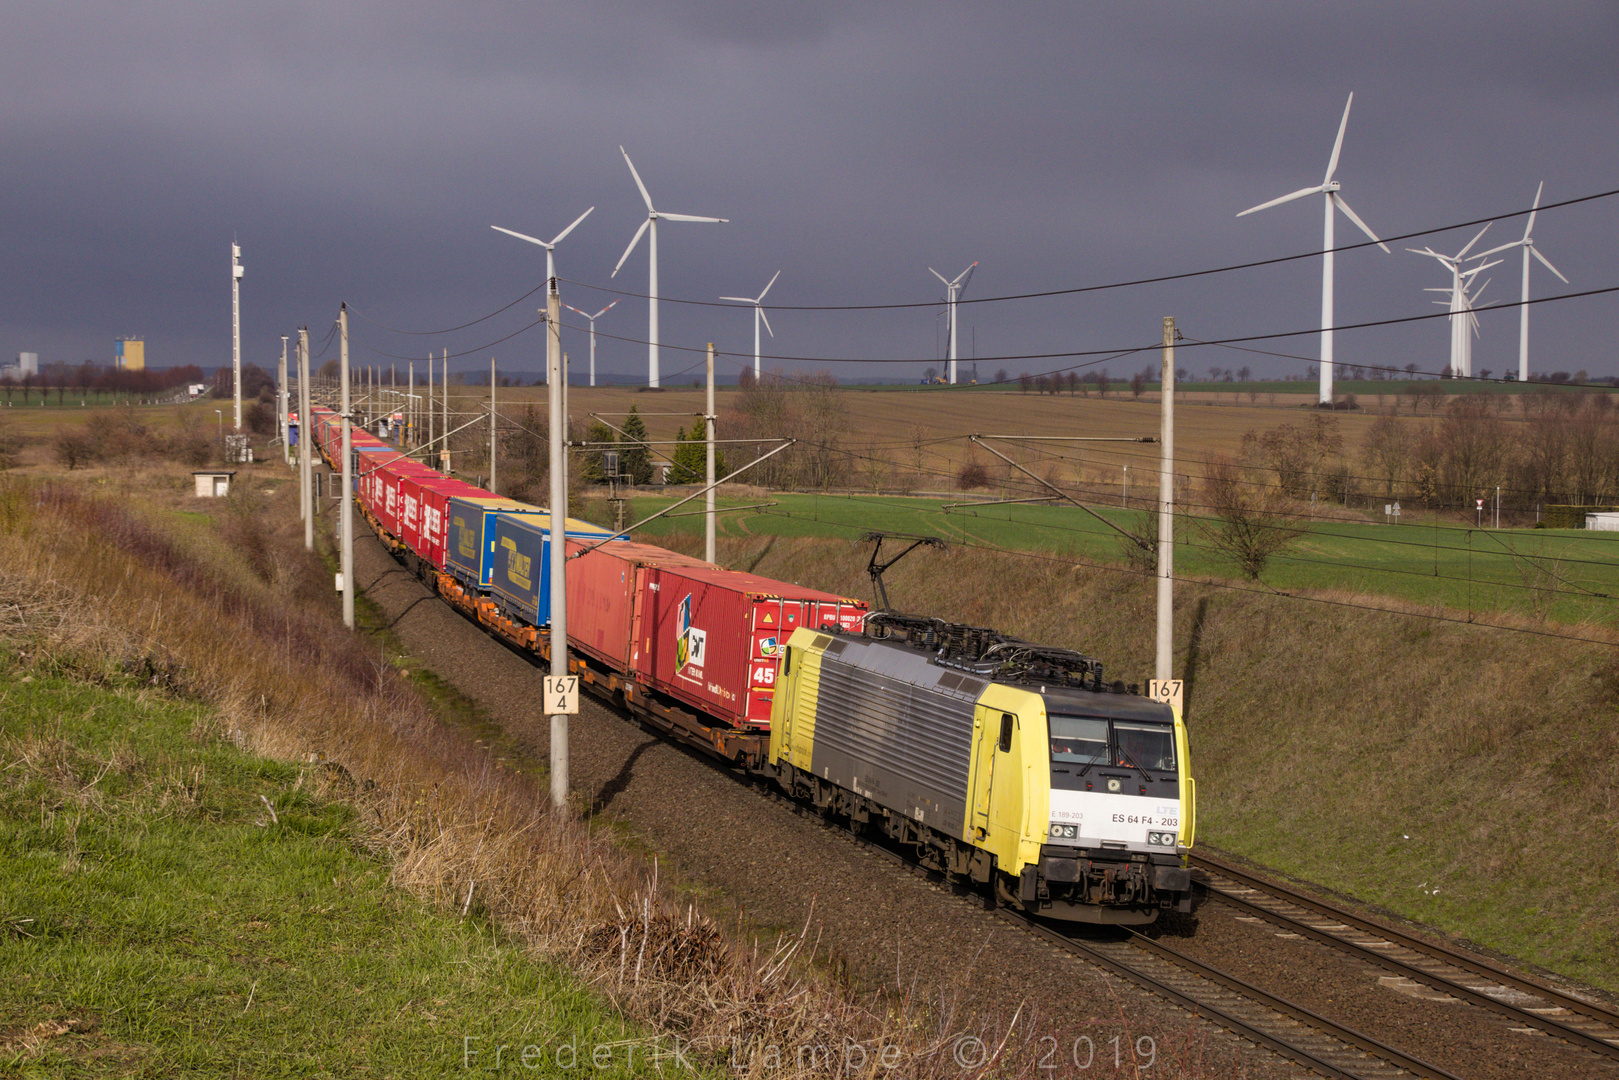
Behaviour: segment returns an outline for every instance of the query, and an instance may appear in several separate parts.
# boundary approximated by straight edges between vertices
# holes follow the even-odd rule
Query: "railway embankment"
[[[1199,841],[1392,914],[1610,992],[1619,990],[1619,911],[1611,903],[1611,882],[1619,879],[1619,657],[1608,627],[1552,625],[1512,632],[1467,625],[1464,614],[1419,606],[1394,614],[1335,603],[1335,594],[1292,596],[1182,581],[1176,590],[1176,674],[1186,680],[1193,767],[1199,783]],[[912,556],[885,577],[896,607],[1073,647],[1106,659],[1110,678],[1143,683],[1153,665],[1154,582],[1038,556],[960,550]],[[839,541],[761,538],[721,542],[720,560],[810,586],[865,596],[865,548]]]
[[[291,969],[318,980],[325,968],[300,956],[313,920],[337,918],[320,881],[283,881],[251,864],[265,837],[298,821],[333,825],[293,830],[294,861],[310,867],[354,860],[403,897],[364,897],[374,907],[410,903],[454,942],[484,930],[478,955],[560,971],[562,986],[524,1015],[484,1014],[477,1030],[455,1030],[457,1011],[434,1002],[457,985],[420,967],[353,987],[354,1000],[402,1001],[402,1016],[430,1036],[392,1075],[440,1074],[464,1067],[466,1047],[550,1056],[617,1029],[612,1054],[638,1048],[638,1074],[680,1046],[700,1070],[783,1076],[840,1072],[857,1050],[903,1063],[907,1075],[961,1075],[957,1051],[996,1053],[1008,1075],[1034,1068],[1034,1028],[1026,994],[979,998],[972,953],[956,954],[952,981],[926,981],[898,955],[902,979],[881,987],[850,985],[806,921],[761,934],[750,911],[721,926],[661,877],[658,865],[583,817],[547,811],[543,776],[507,761],[468,723],[448,722],[420,686],[428,677],[380,637],[347,633],[336,618],[328,567],[304,555],[294,505],[279,469],[244,470],[228,499],[199,505],[178,477],[157,470],[63,481],[10,479],[0,489],[0,589],[16,621],[5,628],[8,672],[67,692],[61,720],[6,721],[7,762],[44,761],[50,776],[20,765],[6,772],[29,796],[3,816],[16,853],[34,809],[54,831],[76,822],[82,864],[96,867],[50,889],[6,890],[6,933],[32,951],[31,971],[53,956],[67,974],[54,985],[14,983],[2,1023],[9,1052],[166,1053],[190,1062],[178,1027],[195,989],[182,969],[143,987],[98,960],[100,946],[140,967],[134,940],[151,930],[157,953],[209,963],[277,969],[241,1006],[249,1019]],[[1170,1075],[1235,1075],[1241,1051],[1181,1017],[1097,983],[1099,1009],[1082,1014],[1093,1042],[1152,1033],[1154,1060]],[[228,878],[255,877],[253,897],[274,916],[237,924],[227,887],[210,888],[200,866],[187,881],[193,901],[210,905],[193,921],[153,880],[161,848],[174,860],[208,841],[246,862],[217,865]],[[354,1010],[316,1007],[282,1000],[275,1007],[296,1017],[304,1061],[325,1062],[321,1047],[346,1038]],[[730,860],[763,862],[748,821],[709,812],[705,833],[691,838]],[[82,695],[83,686],[155,713],[177,708],[192,726],[118,730],[119,710]],[[582,810],[605,809],[628,797],[646,752],[622,756]],[[829,888],[788,858],[752,871],[800,900]],[[281,1068],[287,1048],[249,1025],[214,1051],[241,1049]],[[123,889],[132,908],[97,907],[99,944],[72,917],[97,893]],[[150,843],[137,811],[172,816],[192,832]],[[876,926],[899,949],[933,929],[925,922]],[[256,921],[299,935],[255,951]],[[664,802],[696,805],[691,791],[670,785],[657,794]],[[218,988],[216,1007],[234,1010],[238,984]],[[378,576],[403,576],[373,544]],[[962,906],[918,881],[913,893]],[[1011,954],[1006,942],[974,940],[974,947]],[[341,977],[363,981],[364,968],[346,965]],[[51,860],[56,833],[37,844]],[[142,930],[140,909],[163,924]],[[854,898],[869,882],[846,881]],[[401,612],[381,612],[397,630]]]

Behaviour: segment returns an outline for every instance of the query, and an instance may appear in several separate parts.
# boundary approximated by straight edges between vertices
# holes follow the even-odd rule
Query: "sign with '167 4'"
[[[579,680],[577,676],[545,676],[543,680],[543,713],[547,715],[566,714],[577,714],[579,710]]]
[[[1148,685],[1149,689],[1148,697],[1155,701],[1171,705],[1177,713],[1183,713],[1183,699],[1184,681],[1176,679],[1165,680],[1151,679]]]

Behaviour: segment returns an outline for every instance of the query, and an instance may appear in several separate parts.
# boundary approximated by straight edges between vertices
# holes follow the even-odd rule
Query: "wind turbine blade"
[[[562,240],[595,209],[592,205],[571,224],[553,239],[548,246],[553,246]]]
[[[1559,271],[1550,262],[1533,244],[1526,242],[1527,249],[1544,265],[1559,278],[1569,284],[1569,280]]]
[[[1323,182],[1323,187],[1332,181],[1339,160],[1353,98],[1353,91],[1348,98]]]
[[[935,270],[929,266],[929,271],[943,283],[945,284],[948,289],[951,283]]]
[[[1461,261],[1465,257],[1467,253],[1478,241],[1488,229],[1493,222],[1487,224],[1479,232],[1455,257],[1456,261]]]
[[[564,302],[561,306],[568,308],[568,310],[573,311],[588,319],[592,318],[588,314]]]
[[[684,222],[715,223],[728,223],[729,219],[715,217],[697,216],[659,212],[658,216],[665,220]]]
[[[655,212],[650,196],[626,151],[622,146],[620,148],[637,186],[645,202],[649,212]]]
[[[1527,243],[1530,238],[1536,214],[1538,213],[1538,207],[1544,184],[1542,180],[1537,186],[1537,192],[1532,206],[1532,210],[1527,220],[1523,241]]]
[[[1340,210],[1386,253],[1391,253],[1390,250],[1349,206],[1338,193],[1334,192],[1331,196],[1334,205]]]
[[[652,218],[648,217],[642,223],[610,276],[614,277],[632,252],[652,222]]]
[[[1479,259],[1483,259],[1495,254],[1514,248],[1520,247],[1525,245],[1525,240],[1519,240],[1490,249],[1474,257]]]
[[[595,315],[590,318],[599,318],[619,302],[619,300],[615,299]]]
[[[722,296],[718,299],[750,304],[756,303],[753,298]]]
[[[754,302],[757,303],[762,301],[764,297],[770,290],[782,272],[778,270],[764,289],[759,295]]]
[[[1311,195],[1323,193],[1324,186],[1316,186],[1299,190],[1250,208],[1239,213],[1235,216],[1240,217]]]
[[[960,281],[957,293],[958,297],[964,293],[976,269],[978,262],[976,261],[956,280]]]
[[[774,337],[773,330],[770,326],[767,315],[762,307],[756,305],[756,309],[767,330],[772,338]]]
[[[545,248],[549,248],[550,245],[539,239],[498,226],[491,226],[492,229]]]

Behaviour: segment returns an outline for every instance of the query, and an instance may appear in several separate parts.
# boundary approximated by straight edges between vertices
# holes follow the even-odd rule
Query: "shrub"
[[[968,462],[963,465],[958,472],[956,480],[957,486],[961,491],[979,487],[987,487],[990,482],[990,477],[987,469],[982,464],[975,462]]]

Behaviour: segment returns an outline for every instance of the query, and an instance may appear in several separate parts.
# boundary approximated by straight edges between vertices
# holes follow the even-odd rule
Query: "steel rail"
[[[1546,1033],[1611,1057],[1619,1058],[1619,1047],[1601,1038],[1525,1008],[1513,1005],[1447,977],[1427,971],[1316,927],[1307,922],[1268,909],[1261,905],[1210,886],[1222,900],[1269,922],[1333,947],[1390,971],[1503,1015],[1515,1021],[1533,1025]]]
[[[1360,1076],[1345,1070],[1216,1006],[1203,1002],[1095,948],[1061,934],[1012,909],[997,906],[996,914],[1023,931],[1131,982],[1150,993],[1169,1000],[1194,1014],[1318,1073],[1343,1080],[1363,1080]],[[1429,1080],[1461,1080],[1455,1075],[1339,1024],[1304,1007],[1275,996],[1133,931],[1130,944],[1334,1039],[1378,1057],[1386,1063]],[[938,884],[945,880],[943,876],[882,845],[839,825],[835,820],[779,792],[765,787],[758,790],[763,797],[779,803],[800,816],[834,830],[846,841]]]
[[[1192,862],[1244,886],[1271,895],[1306,910],[1519,991],[1530,994],[1619,1030],[1619,1014],[1544,984],[1511,973],[1489,963],[1414,936],[1383,923],[1347,911],[1241,869],[1222,860],[1199,853],[1191,856]],[[1290,928],[1306,930],[1309,936],[1388,965],[1399,965],[1412,977],[1450,992],[1456,990],[1476,1003],[1510,1011],[1514,1018],[1524,1019],[1617,1058],[1619,1050],[1613,1043],[1566,1026],[1558,1021],[1527,1012],[1440,976],[1427,973],[1370,949],[1265,908],[1210,885],[1223,900],[1248,908],[1273,920],[1284,920]]]
[[[1188,956],[1131,929],[1131,945],[1308,1026],[1328,1036],[1373,1055],[1416,1076],[1440,1080],[1461,1080],[1455,1075],[1336,1022],[1295,1003],[1276,996]],[[1114,960],[1093,947],[1073,940],[1024,916],[1001,910],[1002,915],[1035,935],[1108,968],[1153,993],[1169,997],[1191,1008],[1194,1013],[1220,1017],[1220,1023],[1247,1038],[1260,1042],[1308,1068],[1342,1077],[1355,1076],[1303,1049],[1285,1042],[1222,1010],[1183,995],[1166,984]]]

